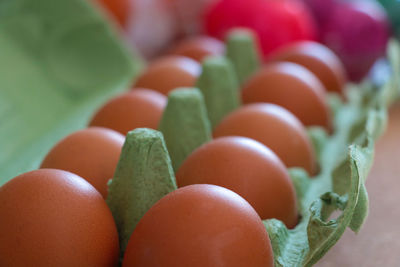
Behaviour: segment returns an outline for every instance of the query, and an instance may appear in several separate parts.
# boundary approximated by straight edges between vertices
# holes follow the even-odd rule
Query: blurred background
[[[397,36],[400,23],[400,3],[396,0],[279,0],[268,1],[248,0],[197,0],[193,1],[181,0],[94,0],[100,3],[116,21],[128,43],[135,47],[144,57],[150,59],[165,52],[172,43],[189,35],[206,34],[222,39],[227,31],[234,27],[240,26],[252,28],[258,33],[263,54],[267,56],[276,49],[288,43],[299,40],[317,40],[328,46],[339,55],[346,67],[349,76],[352,81],[360,81],[369,71],[376,60],[384,55],[387,42],[390,36]]]

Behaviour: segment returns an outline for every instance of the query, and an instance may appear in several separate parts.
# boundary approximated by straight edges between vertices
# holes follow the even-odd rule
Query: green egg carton
[[[142,65],[142,61],[127,50],[99,11],[83,0],[1,0],[0,5],[0,90],[0,186],[20,173],[37,168],[46,153],[60,139],[71,132],[84,127],[95,109],[111,96],[127,88]],[[382,85],[377,86],[367,81],[357,85],[348,85],[346,102],[336,95],[329,95],[328,99],[334,118],[335,132],[329,137],[322,128],[315,127],[309,128],[309,135],[317,152],[320,171],[316,177],[310,178],[304,170],[295,168],[289,170],[297,192],[301,220],[294,229],[287,229],[283,223],[277,220],[265,220],[264,224],[270,236],[274,254],[275,266],[312,266],[337,242],[347,227],[356,232],[360,230],[368,214],[368,195],[364,184],[373,161],[374,143],[384,130],[387,122],[387,108],[398,97],[400,90],[400,47],[393,39],[388,46],[388,57],[392,71],[390,78]],[[171,93],[158,131],[146,129],[138,129],[128,133],[114,177],[110,183],[107,201],[116,221],[123,250],[136,225],[145,212],[158,200],[176,188],[174,171],[195,148],[212,139],[211,130],[220,119],[240,105],[238,85],[260,66],[251,37],[244,32],[236,32],[227,39],[227,57],[209,58],[203,64],[203,72],[194,88],[180,88]],[[339,211],[336,217],[331,218],[334,211]]]

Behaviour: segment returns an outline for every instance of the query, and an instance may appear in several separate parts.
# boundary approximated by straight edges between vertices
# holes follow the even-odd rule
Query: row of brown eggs
[[[261,266],[272,266],[272,252],[267,235],[260,219],[276,218],[281,220],[291,229],[299,222],[295,192],[286,167],[302,167],[311,175],[316,174],[317,168],[316,160],[311,143],[306,134],[305,126],[321,126],[331,133],[333,129],[325,95],[327,90],[344,95],[345,76],[339,60],[328,49],[317,43],[301,42],[282,49],[269,59],[268,63],[241,85],[242,101],[245,105],[229,114],[213,129],[214,140],[196,149],[175,173],[179,189],[159,201],[143,218],[132,235],[125,254],[124,266],[155,265],[154,258],[160,257],[162,266],[178,266],[176,251],[185,249],[187,255],[180,255],[183,264],[193,262],[193,253],[205,254],[194,262],[194,267],[215,262],[221,257],[232,266]],[[138,78],[132,90],[110,100],[93,115],[89,128],[73,133],[56,144],[43,161],[40,170],[19,176],[0,189],[0,199],[9,206],[0,206],[0,215],[10,219],[0,221],[0,229],[6,229],[10,233],[21,231],[27,244],[34,240],[47,243],[21,258],[21,250],[9,250],[6,245],[17,242],[14,237],[9,235],[0,240],[0,251],[7,251],[9,258],[0,259],[0,265],[12,266],[15,262],[41,262],[45,259],[60,266],[87,263],[103,266],[114,266],[117,260],[118,240],[109,211],[94,189],[78,177],[66,172],[51,169],[65,170],[83,177],[101,193],[103,198],[107,198],[107,182],[113,176],[127,132],[136,128],[157,128],[167,102],[166,95],[178,87],[193,87],[201,72],[201,62],[208,56],[222,56],[226,47],[220,41],[207,37],[196,37],[184,41],[170,50],[170,54],[151,63]],[[209,234],[239,227],[240,231],[220,236],[214,247],[209,241],[216,239]],[[48,223],[32,224],[30,229],[17,230],[22,226],[14,221],[46,222],[46,218],[56,223],[56,227]],[[42,198],[21,199],[14,194],[30,195],[22,186],[41,193]],[[21,210],[30,209],[27,218],[16,218],[11,211],[15,206]],[[233,191],[239,195],[218,188],[193,184],[212,184],[222,186]],[[215,204],[209,206],[192,207],[205,201]],[[215,254],[223,244],[227,253]],[[95,225],[100,220],[105,223],[90,230],[89,225]],[[213,217],[219,221],[212,224],[205,222]],[[27,176],[33,176],[29,183],[23,182]],[[51,241],[56,235],[62,244]],[[162,243],[167,239],[170,243],[166,248]],[[66,250],[63,257],[58,256],[61,250]],[[104,246],[92,240],[103,240]],[[187,211],[194,215],[186,219]],[[69,182],[62,181],[61,177],[67,177]],[[226,245],[226,240],[231,240],[232,245]],[[58,222],[61,218],[65,220],[62,225]],[[200,250],[195,243],[203,244]],[[20,249],[27,249],[24,242]],[[78,255],[87,255],[85,260]],[[43,204],[50,199],[57,200]],[[162,226],[156,225],[162,219]],[[146,249],[153,249],[150,255]],[[52,180],[51,176],[60,176]],[[186,218],[178,221],[174,218]],[[183,241],[181,235],[187,236]]]

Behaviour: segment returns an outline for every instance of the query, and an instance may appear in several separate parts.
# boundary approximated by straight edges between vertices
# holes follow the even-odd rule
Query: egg
[[[71,172],[80,176],[86,180],[91,184],[102,194],[104,198],[107,196],[107,182],[113,177],[115,169],[119,159],[121,151],[125,138],[119,133],[109,129],[97,127],[91,127],[89,128],[75,132],[69,135],[57,143],[48,153],[41,164],[40,168],[48,168],[59,169]]]
[[[211,56],[222,56],[225,52],[225,44],[221,41],[215,38],[210,37],[206,36],[196,36],[186,39],[182,40],[170,49],[170,54],[185,56],[193,59],[201,63],[206,57]]]
[[[231,136],[233,137],[226,137],[218,138],[201,146],[190,154],[177,171],[176,178],[178,186],[181,187],[193,184],[211,184],[221,186],[230,189],[248,201],[257,212],[262,219],[270,219],[274,218],[283,221],[287,227],[292,228],[297,224],[298,216],[295,190],[285,166],[275,153],[262,144],[249,138]]]
[[[148,67],[137,79],[134,88],[146,88],[155,90],[167,96],[169,92],[179,87],[193,87],[197,79],[201,73],[201,65],[193,59],[181,56],[166,56],[151,63]]]
[[[50,169],[40,169],[19,175],[0,187],[0,266],[56,266],[60,267],[81,266],[117,266],[119,258],[119,247],[117,230],[111,213],[103,198],[93,186],[78,176],[65,171]]]
[[[130,238],[124,257],[122,267],[144,266],[183,267],[213,267],[219,266],[240,267],[244,266],[249,267],[270,267],[274,266],[271,244],[265,228],[260,218],[251,206],[245,200],[235,193],[227,189],[213,185],[193,185],[180,188],[162,198],[142,217]]]
[[[134,10],[134,5],[136,1],[128,0],[97,0],[97,2],[105,8],[116,20],[121,26],[125,28],[127,26],[127,22],[129,18],[133,14]]]
[[[214,130],[213,135],[215,138],[226,136],[241,136],[251,138],[260,142],[275,152],[287,167],[299,167],[304,169],[311,175],[315,175],[317,167],[315,153],[307,134],[306,130],[300,121],[291,113],[287,110],[274,104],[260,103],[246,105],[232,112],[225,117]]]
[[[168,98],[162,94],[152,90],[144,89],[139,88],[120,95],[108,101],[104,106],[99,109],[90,121],[89,126],[97,126],[112,129],[119,132],[125,136],[130,131],[137,128],[146,128],[157,129],[160,120]]]
[[[294,63],[284,62],[270,64],[263,67],[247,80],[242,89],[242,99],[245,104],[261,102],[273,103],[281,106],[287,109],[291,112],[306,126],[320,126],[325,128],[328,132],[332,132],[332,124],[330,111],[325,98],[326,89],[314,74],[304,67]]]
[[[279,49],[269,56],[269,61],[286,61],[299,64],[305,67],[313,73],[322,83],[328,92],[335,92],[341,95],[344,95],[344,87],[346,83],[346,75],[344,67],[342,63],[335,53],[327,47],[316,42],[308,41],[302,41],[300,42],[293,43]]]

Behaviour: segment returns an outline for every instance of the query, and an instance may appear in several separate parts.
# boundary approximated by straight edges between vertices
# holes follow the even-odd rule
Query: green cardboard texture
[[[174,174],[171,163],[162,134],[154,130],[146,129],[136,129],[128,133],[114,177],[109,186],[109,192],[107,201],[116,222],[120,238],[120,243],[121,253],[125,250],[131,235],[135,227],[144,214],[160,199],[165,195],[177,188]]]
[[[204,60],[202,66],[202,72],[196,84],[203,94],[207,110],[212,129],[216,127],[226,115],[240,106],[240,102],[239,85],[231,62],[227,59],[223,57],[212,57]]]
[[[56,142],[69,133],[85,126],[93,111],[110,96],[123,89],[127,88],[141,64],[138,58],[129,53],[99,10],[90,5],[90,0],[1,0],[0,5],[0,147],[0,185],[17,175],[23,172],[37,168],[43,157]]]
[[[203,97],[199,89],[193,88],[178,88],[171,92],[168,97],[168,102],[161,120],[159,128],[164,135],[166,144],[171,157],[173,167],[176,172],[180,166],[189,154],[196,148],[212,139],[210,123],[207,117],[207,112]]]
[[[251,31],[244,29],[239,28],[233,30],[228,34],[226,44],[226,56],[233,64],[239,83],[242,84],[261,66],[261,63],[259,49],[255,44],[254,37],[255,37]]]
[[[373,160],[374,148],[374,142],[383,132],[387,123],[387,105],[399,96],[400,90],[398,64],[400,59],[399,46],[394,41],[389,44],[388,55],[393,70],[392,77],[380,89],[368,82],[357,85],[349,85],[345,102],[337,95],[328,96],[334,119],[335,132],[329,137],[323,128],[315,127],[309,129],[309,135],[317,153],[320,172],[316,177],[309,177],[303,169],[293,168],[289,170],[296,189],[301,219],[298,225],[293,229],[289,229],[280,221],[273,219],[265,220],[264,224],[271,240],[274,254],[275,266],[312,266],[339,240],[347,227],[357,233],[361,228],[368,214],[368,196],[365,184]],[[220,110],[212,108],[206,112],[200,91],[193,89],[179,89],[171,93],[160,127],[166,138],[166,142],[176,171],[179,166],[192,151],[209,140],[209,128],[208,123],[205,119],[206,114],[214,118],[221,116]],[[212,103],[224,103],[227,94],[218,93],[221,87],[204,81],[210,77],[200,77],[198,84],[205,85],[207,97],[213,97]],[[247,55],[246,51],[238,50],[236,55],[231,55],[240,61],[240,57]],[[216,59],[209,59],[205,64],[210,69],[209,62],[220,62]],[[335,210],[340,214],[335,218],[331,218]],[[151,194],[152,188],[146,186],[147,193]],[[148,180],[152,181],[156,178],[148,176]],[[251,46],[246,46],[251,50]]]

